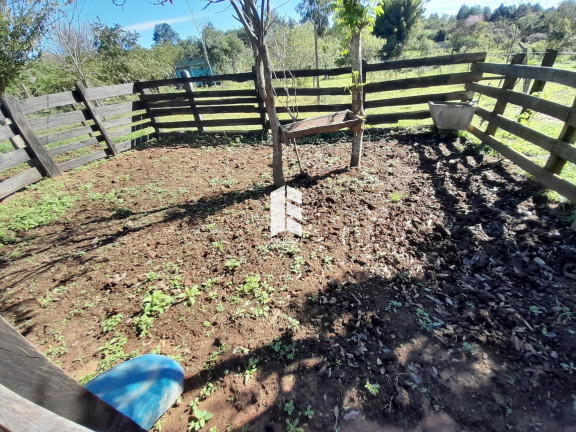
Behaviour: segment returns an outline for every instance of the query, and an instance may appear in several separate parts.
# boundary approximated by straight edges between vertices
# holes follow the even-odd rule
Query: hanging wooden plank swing
[[[341,111],[304,120],[280,126],[282,138],[287,147],[291,139],[292,140],[301,173],[304,173],[296,146],[296,138],[298,138],[314,134],[333,132],[343,129],[348,128],[355,132],[361,132],[363,125],[363,120],[360,116],[356,115],[349,110]]]

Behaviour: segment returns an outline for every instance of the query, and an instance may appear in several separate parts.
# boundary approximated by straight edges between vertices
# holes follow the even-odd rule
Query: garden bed
[[[570,431],[576,421],[576,234],[569,229],[569,210],[544,199],[536,184],[509,170],[506,162],[483,154],[455,137],[392,131],[367,134],[362,169],[348,171],[351,137],[342,132],[326,140],[311,139],[298,150],[309,175],[293,178],[299,171],[290,148],[286,152],[290,184],[303,192],[304,234],[300,240],[287,233],[269,238],[269,206],[272,148],[226,140],[190,145],[170,143],[140,149],[37,185],[2,204],[9,212],[1,234],[5,241],[16,235],[17,242],[0,248],[1,312],[36,346],[77,380],[85,379],[133,355],[156,352],[176,357],[185,369],[185,392],[181,402],[161,420],[161,431],[183,431],[213,414],[204,429],[270,431],[328,430],[355,431]],[[45,208],[40,218],[25,209],[40,198]]]

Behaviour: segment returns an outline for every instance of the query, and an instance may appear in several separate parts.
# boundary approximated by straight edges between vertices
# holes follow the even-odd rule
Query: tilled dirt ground
[[[269,237],[269,208],[271,147],[233,142],[171,143],[141,149],[55,180],[53,185],[67,190],[76,199],[74,206],[53,225],[18,234],[20,242],[0,248],[1,312],[37,347],[80,381],[138,353],[157,352],[177,357],[185,371],[185,391],[181,401],[164,416],[157,428],[163,431],[198,430],[202,417],[210,418],[203,430],[272,431],[576,431],[576,234],[569,229],[568,210],[545,201],[536,184],[513,172],[505,161],[484,155],[456,138],[421,132],[410,134],[388,131],[367,136],[362,169],[347,170],[351,139],[343,134],[302,144],[299,151],[308,173],[299,176],[291,148],[285,153],[289,184],[303,192],[304,234],[301,240],[288,233]]]

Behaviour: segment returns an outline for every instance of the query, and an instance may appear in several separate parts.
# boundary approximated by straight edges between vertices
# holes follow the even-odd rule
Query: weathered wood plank
[[[43,178],[42,174],[40,173],[38,169],[34,167],[20,173],[14,176],[4,180],[0,184],[0,200],[23,188]],[[0,369],[0,378],[3,372]],[[2,383],[1,379],[0,383]],[[0,359],[1,361],[1,354]],[[0,342],[1,345],[1,339]]]
[[[107,130],[92,104],[87,95],[86,90],[82,83],[78,82],[76,84],[77,91],[85,105],[88,113],[91,118],[94,122],[96,126],[108,148],[108,152],[114,156],[118,154],[118,152],[112,138],[108,134]]]
[[[8,95],[3,96],[2,101],[20,134],[25,141],[30,152],[38,162],[38,166],[42,173],[53,177],[61,175],[61,172],[55,163],[38,140],[37,136],[32,129],[26,117],[22,111],[18,100],[14,96]]]
[[[366,101],[364,104],[365,109],[398,106],[424,104],[430,101],[434,101],[471,100],[471,93],[466,91],[456,91],[454,92],[440,93],[421,95],[385,99],[373,101]],[[301,110],[302,106],[297,109]]]
[[[502,85],[502,90],[513,90],[518,80],[514,77],[510,76],[506,76]],[[507,105],[506,101],[500,99],[496,101],[496,102],[492,112],[495,114],[499,115],[504,113]],[[526,57],[526,53],[518,53],[513,56],[511,60],[511,65],[521,64],[525,61]],[[488,135],[495,135],[497,128],[494,124],[489,123],[484,132]]]
[[[28,114],[40,111],[81,102],[78,96],[75,92],[67,91],[51,94],[22,100],[21,102],[23,114]]]
[[[349,95],[350,93],[349,89],[342,87],[318,88],[294,88],[278,87],[273,89],[278,96],[278,97],[293,96],[324,96]]]
[[[153,102],[155,103],[171,101],[175,101],[175,100],[188,102],[185,92],[160,93],[151,93],[150,89],[142,87],[142,90],[146,90],[146,92],[140,95],[141,101],[149,103]],[[140,81],[136,84],[140,85]]]
[[[326,115],[311,118],[295,122],[290,122],[282,125],[281,130],[283,140],[287,145],[289,140],[320,133],[327,133],[336,131],[347,128],[351,129],[357,132],[362,129],[363,120],[359,116],[355,115],[349,110],[343,110],[338,112]]]
[[[519,153],[505,145],[493,137],[483,132],[470,124],[468,131],[498,152],[525,171],[532,175],[541,183],[548,188],[554,190],[565,197],[572,202],[576,202],[576,185],[569,182],[546,170]]]
[[[476,53],[470,53],[440,56],[415,59],[389,61],[387,62],[376,64],[367,64],[367,72],[383,71],[388,70],[393,70],[405,68],[412,68],[433,66],[451,65],[478,62],[484,62],[488,53],[485,52],[480,52]]]
[[[95,112],[101,117],[106,117],[124,114],[128,114],[135,111],[140,111],[145,109],[145,106],[139,101],[133,101],[135,102],[122,103],[120,104],[108,105],[100,107],[95,107]]]
[[[239,119],[229,119],[207,120],[203,120],[203,127],[235,126],[254,125],[261,124],[260,118],[243,118]],[[174,122],[161,122],[157,123],[157,127],[165,129],[190,128],[197,126],[195,121],[178,121]]]
[[[576,125],[576,116],[569,107],[553,102],[545,100],[540,98],[509,90],[487,86],[475,83],[467,83],[466,89],[509,103],[539,112],[572,124]]]
[[[444,74],[438,75],[415,78],[410,78],[388,81],[377,83],[369,83],[364,86],[364,91],[369,93],[420,88],[438,86],[464,84],[470,82],[476,81],[481,78],[481,74],[470,72],[466,72],[464,73]]]
[[[541,66],[544,67],[552,67],[556,60],[558,54],[558,50],[547,49],[542,61]],[[547,81],[535,80],[531,88],[529,93],[530,95],[541,92],[545,87]],[[525,113],[528,108],[522,108],[521,115]]]
[[[56,366],[51,363],[0,316],[0,384],[32,402],[60,416],[93,430],[99,430],[111,432],[144,432],[137,424],[100,399],[80,385]]]
[[[18,149],[7,152],[0,154],[0,171],[2,171],[13,167],[31,160],[29,155],[26,149]]]
[[[48,432],[91,432],[90,430],[71,421],[63,418],[33,403],[13,392],[0,384],[0,398],[3,408],[0,412],[0,430],[7,431]]]
[[[155,109],[173,108],[188,107],[190,102],[184,99],[181,100],[177,99],[176,100],[153,102],[149,103],[150,108]],[[237,104],[257,104],[258,102],[257,98],[241,97],[239,98],[229,98],[225,99],[226,104],[227,106]],[[196,106],[205,106],[218,105],[222,104],[222,99],[205,99],[203,100],[195,100]]]
[[[91,137],[84,140],[63,145],[52,148],[47,150],[47,151],[50,156],[54,156],[65,153],[71,151],[80,149],[91,145],[95,145],[99,143],[98,137]]]
[[[83,127],[77,128],[70,130],[57,133],[45,136],[37,137],[40,143],[45,146],[52,143],[90,134],[95,131],[95,126],[85,126]]]
[[[140,93],[140,98],[146,110],[146,113],[151,122],[151,125],[154,129],[154,134],[157,138],[162,131],[157,125],[159,118],[151,113],[151,108],[150,110],[151,105],[150,101],[148,101],[147,97],[152,95],[150,89],[143,86],[141,82],[137,82],[137,88]]]
[[[420,111],[406,112],[392,113],[372,115],[368,115],[366,122],[368,124],[376,124],[395,123],[401,120],[417,120],[431,118],[430,110],[422,110]]]
[[[185,85],[186,83],[207,82],[226,81],[243,82],[252,81],[253,77],[252,73],[238,73],[234,74],[226,74],[207,76],[203,76],[184,78],[176,78],[159,80],[143,81],[141,83],[143,88],[155,88],[165,86]]]
[[[138,114],[131,117],[123,117],[112,120],[106,121],[103,122],[106,128],[109,129],[116,127],[134,123],[142,121],[143,119],[147,119],[147,122],[151,122],[146,114]]]
[[[219,106],[202,106],[197,108],[197,112],[200,114],[212,114],[235,113],[258,113],[257,107],[253,105],[240,105],[232,106],[223,105]],[[188,107],[186,108],[153,109],[150,111],[154,116],[161,117],[177,115],[191,115],[194,113],[194,109]]]
[[[199,132],[202,132],[204,129],[202,123],[202,117],[197,108],[195,101],[195,97],[194,84],[190,81],[187,80],[183,85],[189,101],[189,105],[192,111]],[[191,78],[189,72],[185,70],[186,71],[182,71],[183,78]]]
[[[117,143],[117,147],[120,152],[124,152],[129,150],[132,149],[132,142],[130,141],[123,141],[125,142]]]
[[[263,131],[262,129],[256,129],[246,130],[205,130],[201,133],[196,131],[189,130],[183,131],[173,131],[165,132],[161,135],[166,136],[175,136],[180,137],[182,136],[191,137],[207,135],[214,136],[225,136],[229,137],[234,136],[258,136],[262,137],[267,135],[267,131]]]
[[[111,97],[116,97],[134,94],[136,92],[134,83],[124,83],[126,84],[121,84],[98,87],[86,87],[86,93],[87,97],[91,100],[98,99],[103,99]]]
[[[102,150],[74,159],[59,164],[60,169],[63,171],[68,171],[81,166],[85,165],[89,163],[97,160],[102,159],[108,156],[107,152],[105,150]]]
[[[297,113],[334,112],[350,109],[352,104],[348,103],[346,104],[336,104],[328,105],[330,104],[314,105],[301,105],[297,106],[294,110],[290,110],[289,108],[281,106],[276,108],[278,113],[286,113],[296,111]]]
[[[35,132],[64,126],[75,123],[81,123],[81,122],[89,119],[84,110],[78,110],[64,113],[52,114],[40,117],[34,118],[28,120],[31,127]]]
[[[510,65],[491,63],[478,63],[473,65],[472,72],[479,72],[499,74],[513,77],[521,79],[532,79],[542,81],[553,82],[571,87],[576,89],[576,72],[563,69],[524,65],[518,64]]]
[[[6,125],[1,127],[0,128],[0,141],[6,140],[11,138],[15,136],[16,135],[13,129],[13,125]]]
[[[116,129],[114,130],[109,132],[111,137],[114,138],[116,138],[124,136],[129,134],[133,132],[132,128],[131,127],[128,127],[124,128]]]
[[[478,106],[476,110],[476,115],[490,122],[493,122],[496,126],[546,150],[561,157],[566,160],[576,163],[576,148],[566,142],[552,138],[535,130],[499,115],[494,114]]]
[[[566,158],[563,158],[556,154],[551,154],[545,165],[545,169],[556,174],[560,174],[567,162]],[[558,139],[573,145],[576,141],[576,127],[568,123],[565,123]],[[571,108],[572,114],[576,113],[576,97],[573,102],[572,109]]]

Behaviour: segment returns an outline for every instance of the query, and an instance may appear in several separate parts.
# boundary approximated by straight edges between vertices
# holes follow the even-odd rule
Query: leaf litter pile
[[[3,229],[6,244],[0,251],[1,313],[43,353],[81,383],[131,357],[150,352],[166,354],[178,360],[186,372],[184,397],[156,424],[159,431],[267,431],[573,431],[576,420],[576,233],[570,230],[570,208],[546,201],[537,184],[518,174],[503,160],[483,154],[456,137],[438,136],[425,131],[408,134],[392,130],[367,136],[362,168],[349,171],[350,137],[342,134],[298,145],[307,175],[300,175],[291,148],[284,152],[290,185],[303,192],[303,238],[286,233],[270,238],[271,147],[233,141],[167,142],[133,151],[15,195],[4,206],[22,199],[36,201],[64,195],[67,207],[55,222],[34,229]]]

